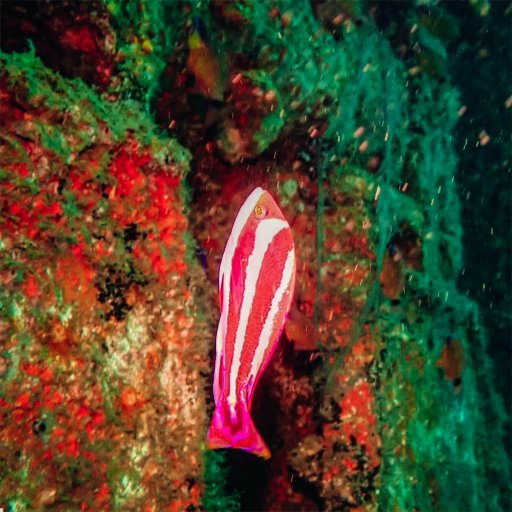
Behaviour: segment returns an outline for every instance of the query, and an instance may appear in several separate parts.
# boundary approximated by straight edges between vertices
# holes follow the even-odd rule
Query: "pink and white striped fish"
[[[277,345],[292,299],[295,282],[295,254],[291,229],[279,208],[269,193],[258,187],[248,197],[238,212],[221,261],[219,280],[220,307],[221,313],[216,340],[216,355],[213,392],[216,407],[207,437],[207,446],[212,449],[229,447],[241,449],[265,458],[270,458],[270,451],[255,426],[250,416],[251,404],[257,382],[271,358]]]

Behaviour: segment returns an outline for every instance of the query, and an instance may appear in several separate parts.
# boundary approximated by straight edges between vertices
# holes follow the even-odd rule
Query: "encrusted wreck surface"
[[[402,5],[395,16],[376,2],[214,1],[194,4],[171,2],[9,2],[2,16],[0,192],[0,505],[9,510],[360,510],[506,510],[510,483],[503,441],[505,414],[495,389],[478,307],[456,286],[464,267],[460,205],[455,179],[457,162],[452,133],[464,110],[447,71],[447,53],[459,39],[459,20],[437,4],[427,10],[420,1]],[[219,264],[237,209],[255,186],[262,186],[275,197],[292,228],[297,252],[297,290],[279,349],[260,383],[254,405],[253,418],[274,455],[269,462],[232,450],[207,451],[203,443],[213,407],[211,392]],[[488,16],[487,2],[473,2],[476,16]]]

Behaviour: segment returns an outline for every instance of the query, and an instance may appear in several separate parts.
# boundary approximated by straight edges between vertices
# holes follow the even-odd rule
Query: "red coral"
[[[115,194],[122,198],[132,195],[133,192],[142,188],[146,183],[146,176],[139,170],[152,160],[147,154],[141,156],[134,154],[130,154],[123,148],[111,163],[110,168],[110,173],[116,180],[116,187]]]
[[[97,35],[90,26],[82,25],[84,26],[73,26],[65,29],[59,38],[61,44],[66,47],[85,53],[97,53],[98,47],[96,43]]]
[[[342,410],[340,417],[342,421],[342,434],[346,442],[349,442],[351,438],[355,440],[357,444],[364,447],[369,458],[369,464],[373,467],[378,466],[377,452],[378,446],[370,440],[376,435],[376,417],[373,412],[375,399],[370,385],[366,382],[362,382],[349,391],[342,400],[340,405]]]

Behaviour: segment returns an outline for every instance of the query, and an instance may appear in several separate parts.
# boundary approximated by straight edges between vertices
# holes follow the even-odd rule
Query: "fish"
[[[436,362],[434,367],[442,368],[444,369],[445,379],[452,381],[456,392],[459,393],[462,383],[462,377],[465,361],[465,355],[464,348],[460,341],[450,336],[447,336],[440,357]]]
[[[279,341],[288,312],[290,308],[295,286],[296,264],[295,250],[291,228],[272,196],[258,186],[250,194],[241,207],[236,217],[221,260],[219,278],[220,317],[216,338],[216,353],[213,386],[215,408],[207,436],[207,447],[211,449],[226,448],[241,449],[266,459],[270,458],[271,452],[256,427],[250,415],[254,392],[261,376],[270,361]]]
[[[224,94],[224,84],[223,75],[220,62],[208,42],[208,37],[205,25],[201,18],[195,17],[188,38],[189,55],[187,61],[187,68],[194,77],[199,90],[204,96],[213,100],[222,101]]]

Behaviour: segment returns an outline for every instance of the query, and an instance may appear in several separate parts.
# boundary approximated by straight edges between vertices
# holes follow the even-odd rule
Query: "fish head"
[[[226,245],[221,264],[219,279],[219,289],[221,286],[223,276],[229,274],[232,278],[237,274],[231,270],[234,265],[241,263],[242,260],[246,259],[251,252],[256,232],[262,223],[266,226],[277,221],[288,223],[287,222],[282,212],[270,193],[260,187],[256,187],[250,194],[241,206],[234,223],[232,231]],[[289,245],[293,248],[293,242],[290,229]]]
[[[272,230],[276,223],[281,223],[287,226],[287,236],[282,240],[277,248],[278,252],[287,251],[294,248],[291,230],[282,212],[270,193],[258,186],[248,196],[240,208],[237,215],[222,258],[219,275],[219,289],[221,297],[221,308],[230,294],[236,303],[240,302],[243,291],[243,277],[242,267],[253,251],[256,240],[256,231],[261,230]],[[295,276],[295,263],[294,261],[293,275]],[[293,278],[292,291],[294,287],[294,279]]]
[[[188,30],[188,44],[190,49],[196,49],[204,47],[208,41],[208,35],[206,27],[203,20],[199,17],[194,17],[193,21]]]
[[[247,211],[248,214],[247,223],[251,225],[251,228],[255,228],[257,224],[265,220],[276,219],[286,221],[284,216],[279,207],[269,192],[259,187],[258,187],[250,194],[243,206],[248,205],[252,206],[252,211]]]

